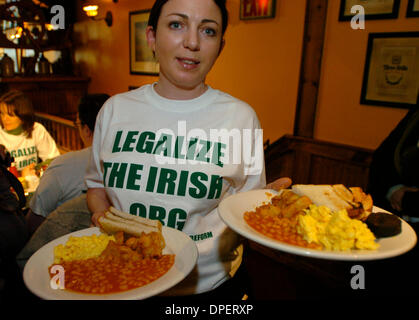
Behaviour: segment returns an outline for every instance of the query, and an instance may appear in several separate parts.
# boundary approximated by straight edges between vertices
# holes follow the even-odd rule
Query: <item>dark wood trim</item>
[[[43,125],[51,135],[56,142],[61,154],[70,151],[79,150],[83,148],[83,144],[78,132],[78,129],[74,126],[73,121],[60,117],[40,112],[35,112],[35,120]]]
[[[46,120],[44,121],[56,122],[57,124],[69,127],[74,127],[74,125],[73,121],[67,119],[52,115],[40,112],[35,112],[35,117],[41,119]]]
[[[77,110],[80,98],[88,92],[88,86],[91,79],[87,77],[50,75],[52,76],[37,76],[29,77],[17,76],[10,78],[0,78],[0,92],[4,92],[13,89],[19,90],[25,93],[32,102],[35,112],[39,112],[66,118],[70,120],[74,120]]]
[[[353,264],[352,262],[325,260],[291,254],[286,252],[274,250],[249,240],[249,245],[250,249],[258,252],[268,257],[278,264],[284,265],[298,272],[305,273],[321,279],[324,285],[329,286],[339,286],[341,287],[347,285],[345,277]]]
[[[304,28],[303,47],[300,74],[296,113],[294,125],[294,136],[313,137],[314,131],[318,92],[320,79],[322,54],[323,50],[327,12],[328,0],[306,0],[305,28]]]
[[[31,83],[50,82],[54,83],[59,82],[83,83],[87,83],[91,80],[90,79],[89,77],[69,76],[58,76],[53,75],[49,76],[24,76],[6,77],[0,78],[0,82],[3,83]]]
[[[350,186],[358,186],[366,189],[368,181],[369,168],[372,158],[373,150],[364,148],[303,137],[298,137],[290,135],[285,135],[265,148],[265,158],[267,182],[271,182],[281,177],[290,177],[294,183],[312,184],[329,184],[340,183]]]

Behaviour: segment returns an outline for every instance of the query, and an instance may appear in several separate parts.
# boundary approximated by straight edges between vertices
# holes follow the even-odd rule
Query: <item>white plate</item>
[[[233,195],[223,200],[218,207],[218,211],[221,218],[229,227],[241,235],[249,239],[258,243],[274,249],[298,255],[309,257],[333,260],[375,260],[393,257],[403,254],[413,248],[416,243],[417,239],[416,233],[409,224],[402,220],[402,232],[396,236],[377,239],[380,246],[377,250],[353,250],[345,252],[311,249],[300,247],[275,240],[265,236],[252,228],[248,225],[243,216],[246,211],[253,211],[256,207],[268,202],[271,197],[266,194],[269,193],[276,196],[277,192],[273,190],[263,190],[254,190]],[[373,207],[374,212],[380,211],[388,212],[377,207]]]
[[[163,252],[165,254],[176,254],[174,264],[168,272],[161,277],[150,283],[142,287],[122,292],[109,294],[88,294],[80,293],[59,289],[53,289],[50,284],[50,276],[47,268],[53,263],[53,248],[59,244],[65,244],[70,236],[78,237],[85,236],[89,236],[93,234],[101,234],[99,228],[93,227],[68,234],[50,242],[38,250],[29,260],[24,268],[23,277],[25,284],[31,292],[43,299],[74,300],[117,300],[144,299],[158,294],[174,286],[186,277],[191,271],[197,262],[198,252],[196,245],[192,239],[184,233],[175,229],[166,227],[162,227],[162,233],[165,239],[166,247]]]

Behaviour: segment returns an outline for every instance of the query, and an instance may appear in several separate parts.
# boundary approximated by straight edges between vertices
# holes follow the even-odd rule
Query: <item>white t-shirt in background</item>
[[[42,176],[39,184],[35,192],[32,197],[29,205],[32,211],[37,214],[46,217],[59,206],[63,203],[79,195],[83,192],[87,190],[84,179],[87,166],[90,158],[91,147],[80,150],[66,153],[53,160]]]
[[[35,122],[31,138],[28,138],[25,133],[17,135],[10,134],[0,127],[0,144],[3,144],[10,153],[15,159],[14,165],[19,172],[25,167],[33,163],[37,165],[38,157],[43,161],[54,158],[60,155],[59,151],[54,140],[42,124]]]

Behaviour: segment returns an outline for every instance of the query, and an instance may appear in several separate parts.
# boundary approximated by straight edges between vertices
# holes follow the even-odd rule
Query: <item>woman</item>
[[[89,161],[91,150],[91,146],[93,139],[93,132],[98,112],[104,103],[110,96],[106,94],[87,94],[82,97],[78,106],[78,112],[76,118],[75,125],[78,129],[79,135],[85,148],[80,150],[69,152],[54,159],[50,164],[42,176],[38,186],[32,197],[29,205],[30,209],[25,217],[30,228],[31,235],[45,219],[52,212],[62,204],[86,192],[86,187],[84,181],[84,175]],[[48,235],[52,235],[50,229]]]
[[[60,154],[55,142],[42,124],[34,121],[34,113],[31,101],[21,92],[16,90],[12,90],[0,96],[0,144],[3,144],[15,160],[14,165],[18,171],[23,176],[30,174],[37,162],[39,157],[42,161],[56,157]]]
[[[234,276],[242,260],[243,248],[239,237],[220,220],[216,209],[221,200],[230,194],[265,187],[265,176],[263,160],[263,144],[255,133],[261,128],[256,114],[249,105],[227,94],[211,88],[205,82],[205,78],[215,62],[224,45],[224,33],[228,22],[225,1],[217,0],[157,0],[152,8],[146,34],[148,42],[160,64],[160,75],[157,82],[123,94],[116,95],[106,102],[98,116],[92,148],[92,156],[86,179],[88,187],[87,200],[94,224],[98,225],[97,220],[110,205],[127,212],[162,221],[164,225],[182,230],[195,240],[199,253],[197,268],[180,284],[165,294],[170,295],[193,295],[212,291],[217,293],[214,297],[240,298],[244,294],[231,288],[229,278]],[[260,157],[262,161],[249,170],[249,160],[240,145],[250,146],[252,153]],[[238,132],[244,141],[228,139],[221,134],[222,143],[213,136],[222,131],[230,133]],[[244,139],[243,132],[252,133],[251,139]]]

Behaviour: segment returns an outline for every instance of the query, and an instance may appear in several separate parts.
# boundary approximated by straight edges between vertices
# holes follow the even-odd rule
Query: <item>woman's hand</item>
[[[289,187],[292,183],[292,181],[291,179],[287,177],[283,177],[278,179],[273,182],[269,183],[266,187],[268,189],[273,189],[277,191],[278,191],[281,189],[285,189]]]
[[[102,218],[105,214],[105,212],[95,212],[94,214],[93,212],[91,219],[92,223],[91,226],[101,227],[100,226],[99,221],[98,221],[101,216]]]
[[[90,226],[95,226],[100,227],[98,219],[103,216],[110,206],[111,205],[104,188],[90,188],[87,192],[87,203],[88,207],[92,214],[91,220],[93,224]]]

